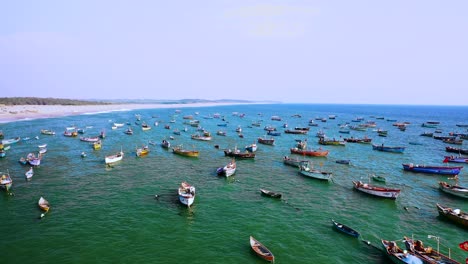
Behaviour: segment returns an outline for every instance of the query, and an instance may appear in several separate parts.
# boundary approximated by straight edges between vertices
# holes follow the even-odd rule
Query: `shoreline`
[[[185,104],[117,104],[95,105],[0,105],[0,123],[7,123],[21,121],[28,121],[38,119],[52,118],[88,114],[95,114],[118,111],[128,111],[142,109],[154,109],[177,108],[204,107],[238,105],[253,104],[261,104],[259,103],[189,103]]]

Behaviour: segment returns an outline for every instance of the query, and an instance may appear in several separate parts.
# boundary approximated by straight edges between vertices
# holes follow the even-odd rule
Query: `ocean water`
[[[468,231],[439,217],[434,204],[438,203],[468,211],[467,201],[438,191],[438,180],[447,181],[447,177],[404,172],[401,163],[442,165],[446,143],[418,135],[435,129],[420,126],[425,121],[440,121],[441,136],[453,132],[468,132],[455,124],[468,123],[468,107],[281,104],[266,104],[187,108],[171,109],[151,109],[92,114],[0,124],[6,138],[27,137],[32,139],[12,145],[5,158],[0,158],[0,171],[9,171],[14,181],[11,195],[0,193],[1,263],[266,263],[249,248],[249,235],[254,236],[273,252],[277,263],[390,263],[380,248],[380,239],[400,240],[405,236],[413,236],[436,249],[437,241],[427,239],[428,235],[440,236],[440,249],[447,254],[450,247],[452,257],[463,263],[468,254],[458,248],[458,244],[468,239]],[[308,125],[308,120],[335,114],[337,119],[318,122],[319,127],[312,127],[307,135],[281,134],[273,146],[258,144],[256,160],[237,160],[237,173],[228,179],[216,175],[216,169],[230,161],[221,150],[228,148],[243,148],[265,134],[264,125],[276,126],[281,133],[285,122],[291,128]],[[296,168],[283,165],[282,159],[295,144],[295,139],[307,139],[310,147],[331,150],[327,158],[308,158],[318,168],[333,172],[333,182],[324,182],[300,176]],[[378,199],[354,190],[352,180],[367,181],[371,173],[387,177],[386,186],[400,188],[401,193],[397,200]],[[319,145],[316,133],[322,129],[328,137],[371,137],[374,143],[407,147],[403,154],[374,151],[371,145],[349,143],[344,147]],[[100,150],[93,151],[89,143],[62,136],[64,128],[73,125],[86,129],[84,136],[96,136],[104,129],[107,135]],[[48,143],[48,150],[31,181],[25,181],[24,173],[29,168],[18,163],[19,158],[39,149],[36,145]],[[388,129],[388,137],[381,137],[371,128],[365,132],[353,131],[349,134],[340,134],[338,125],[348,122],[353,126],[357,117],[376,122],[377,128]],[[191,209],[178,203],[177,188],[183,180],[197,187],[197,196]],[[199,158],[180,157],[162,148],[159,142],[170,137],[172,145],[182,144],[200,151]],[[184,124],[184,115],[193,115],[213,136],[213,140],[207,142],[191,140],[190,135],[196,133],[195,128]],[[362,237],[357,240],[332,229],[331,218],[357,229]],[[105,167],[104,157],[122,149],[125,153],[124,160],[111,167]],[[158,143],[146,157],[136,157],[135,148],[151,141]],[[37,202],[41,195],[51,203],[51,211],[41,220]],[[135,133],[130,136],[123,133],[124,129],[111,130],[112,122],[130,122]],[[283,193],[281,200],[260,196],[260,187]],[[135,114],[139,114],[153,129],[144,132],[135,123]],[[388,119],[410,122],[405,132],[399,131]],[[222,119],[206,119],[217,112],[228,122],[227,127],[218,127]],[[459,176],[459,185],[468,186],[466,167]],[[40,135],[40,129],[56,130],[56,136]],[[337,159],[351,159],[351,165],[336,164]],[[174,127],[182,130],[186,125],[189,131],[173,135]],[[244,138],[240,138],[234,130],[242,126]],[[216,136],[216,130],[227,130],[227,136]],[[255,121],[261,121],[261,127],[250,127]],[[271,116],[281,116],[282,121],[272,121]],[[173,118],[170,130],[163,128]],[[87,151],[87,158],[79,157],[82,151]],[[362,244],[362,239],[371,241],[371,245]],[[417,141],[420,145],[409,145]],[[465,143],[459,147],[468,148]]]

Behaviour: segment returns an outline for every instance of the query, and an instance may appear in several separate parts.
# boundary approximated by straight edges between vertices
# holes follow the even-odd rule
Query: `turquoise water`
[[[0,161],[0,171],[8,170],[14,180],[12,195],[0,194],[2,263],[180,263],[184,261],[195,263],[266,263],[249,248],[249,235],[253,236],[274,252],[277,263],[389,263],[388,259],[378,250],[332,229],[331,218],[348,225],[359,231],[363,239],[371,241],[373,245],[379,246],[379,239],[397,240],[412,235],[436,249],[436,241],[427,239],[427,235],[440,235],[442,251],[447,253],[449,247],[454,258],[462,262],[468,255],[456,246],[468,238],[466,230],[440,218],[435,207],[437,203],[468,211],[468,203],[464,200],[444,194],[437,189],[437,182],[448,178],[403,172],[401,163],[442,164],[446,143],[418,135],[434,129],[420,127],[424,121],[439,121],[444,135],[451,131],[466,132],[466,128],[455,127],[456,123],[468,123],[468,107],[336,105],[318,105],[280,104],[276,105],[250,105],[195,108],[179,108],[182,112],[174,117],[175,109],[159,109],[126,111],[35,120],[0,124],[6,139],[19,136],[33,139],[15,144]],[[320,146],[331,151],[327,158],[309,158],[315,166],[334,173],[333,182],[323,182],[301,176],[295,168],[283,164],[282,159],[295,144],[295,139],[307,139],[311,148],[319,148],[316,132],[321,129],[330,137],[371,137],[376,144],[407,146],[404,154],[396,154],[373,151],[371,145],[347,143],[346,147]],[[282,123],[288,123],[289,128],[308,125],[308,120],[337,114],[337,119],[312,127],[308,135],[283,134],[276,138],[276,146],[258,145],[256,160],[238,160],[236,174],[228,179],[216,176],[216,169],[229,161],[221,149],[246,146],[265,134],[264,125],[274,125],[283,133]],[[352,180],[366,180],[371,173],[387,177],[387,186],[401,188],[402,192],[396,201],[375,198],[353,190]],[[72,124],[82,128],[89,126],[84,136],[96,136],[103,129],[108,133],[101,150],[93,151],[89,143],[62,136],[64,129]],[[350,121],[361,116],[367,121],[377,121],[378,127],[389,130],[388,138],[378,137],[372,128],[365,132],[353,131],[349,134],[338,134],[340,124]],[[48,151],[31,181],[25,182],[24,172],[29,168],[18,164],[19,158],[37,150],[37,145],[48,143]],[[213,136],[213,141],[205,142],[189,139],[196,129],[187,125],[188,131],[178,136],[171,133],[174,128],[184,129],[183,115],[194,115]],[[178,156],[160,147],[161,140],[174,135],[173,145],[180,144],[200,151],[200,157],[195,159]],[[177,188],[181,181],[186,181],[197,187],[197,198],[189,210],[178,202]],[[122,148],[125,154],[123,161],[110,168],[104,165],[104,156],[113,154]],[[157,142],[147,157],[136,157],[134,149],[151,140]],[[160,125],[144,132],[135,125],[135,114],[141,114],[142,120],[150,124],[160,120]],[[51,204],[51,211],[41,220],[37,201],[43,195]],[[112,122],[131,122],[135,133],[131,136],[123,134],[124,128],[111,130]],[[282,193],[282,201],[260,196],[260,187]],[[411,122],[404,133],[389,122],[375,117]],[[222,120],[202,118],[219,112],[229,122],[227,127],[218,127]],[[460,185],[468,186],[466,167],[460,175]],[[52,129],[58,133],[54,136],[40,135],[40,129]],[[351,166],[334,163],[339,159],[351,159]],[[163,127],[173,118],[177,121],[168,130]],[[263,120],[261,127],[249,127],[254,121]],[[238,137],[235,130],[240,124],[244,138]],[[216,135],[216,130],[227,130],[227,137]],[[283,117],[282,121],[269,120],[274,114]],[[233,116],[233,112],[244,113],[245,117]],[[423,145],[409,145],[409,141],[417,141]],[[79,157],[82,150],[89,155],[85,158]],[[468,148],[465,141],[461,147]]]

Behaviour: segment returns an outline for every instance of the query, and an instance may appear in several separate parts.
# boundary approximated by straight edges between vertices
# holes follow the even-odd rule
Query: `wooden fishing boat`
[[[26,165],[28,162],[26,158],[22,157],[21,157],[19,161],[20,164],[22,165]]]
[[[284,133],[289,134],[307,134],[308,132],[308,130],[294,130],[296,129],[292,130],[288,129],[284,131]]]
[[[450,138],[449,138],[442,139],[443,142],[449,144],[462,145],[463,143],[463,139]]]
[[[281,136],[281,132],[275,131],[269,131],[268,130],[267,135],[274,136]]]
[[[353,181],[354,187],[355,189],[368,194],[379,197],[392,199],[396,199],[399,195],[401,190],[399,189],[391,188],[387,188],[376,186],[371,185],[360,181]]]
[[[152,127],[145,122],[143,122],[141,126],[142,126],[142,130],[145,131],[152,129],[150,128]]]
[[[256,155],[256,153],[245,151],[246,152],[242,152],[238,149],[236,148],[233,150],[229,149],[225,149],[224,152],[225,156],[234,157],[240,159],[254,159]]]
[[[451,185],[445,182],[441,181],[439,183],[439,187],[443,192],[456,196],[463,198],[467,198],[468,200],[468,188],[456,185]]]
[[[436,263],[453,264],[459,264],[461,263],[443,254],[438,251],[439,249],[435,250],[434,248],[430,247],[424,247],[423,241],[419,240],[414,241],[413,239],[404,236],[404,240],[405,246],[407,250],[413,253],[418,257],[425,263],[438,264]]]
[[[386,178],[382,176],[372,175],[372,180],[379,182],[385,183],[386,182]]]
[[[124,153],[121,149],[121,151],[113,155],[105,156],[105,161],[106,165],[109,165],[117,162],[122,160],[124,156]]]
[[[133,131],[131,127],[129,127],[123,132],[128,135],[133,135]]]
[[[405,147],[401,146],[394,146],[392,147],[388,146],[384,146],[384,144],[380,145],[378,145],[372,144],[373,150],[376,150],[386,152],[399,153],[403,153],[405,149]]]
[[[352,137],[348,138],[344,138],[344,141],[350,143],[371,143],[372,141],[372,139],[367,137],[361,138],[357,138]]]
[[[25,174],[26,180],[28,180],[32,178],[34,174],[34,171],[32,166]]]
[[[354,237],[358,238],[360,235],[361,234],[357,231],[348,226],[341,223],[337,222],[336,221],[332,219],[333,227],[339,231],[349,235],[353,237]]]
[[[309,161],[307,160],[302,160],[298,158],[293,158],[288,156],[284,156],[283,159],[283,163],[290,166],[297,167],[299,168],[301,165],[309,163]]]
[[[463,167],[461,166],[452,167],[448,166],[433,166],[421,165],[409,163],[410,164],[402,164],[405,171],[408,171],[418,173],[436,174],[443,175],[458,175]]]
[[[40,209],[46,212],[48,212],[50,208],[50,205],[48,201],[42,197],[41,196],[38,202],[38,205]]]
[[[98,136],[96,137],[80,137],[80,141],[89,142],[96,142],[100,140],[100,137]]]
[[[335,138],[331,139],[326,138],[324,137],[320,137],[318,143],[322,145],[326,145],[341,146],[345,146],[346,144],[346,142],[341,140],[336,140]]]
[[[118,128],[118,127],[122,127],[126,124],[122,123],[113,123],[114,126]]]
[[[54,135],[56,134],[55,131],[44,129],[43,128],[40,132],[42,133],[40,134],[49,135]]]
[[[245,147],[245,150],[249,152],[255,152],[257,149],[257,145],[254,143],[251,144]]]
[[[256,254],[262,258],[270,262],[274,262],[274,256],[272,252],[266,247],[261,243],[254,238],[255,237],[250,236],[250,243],[251,247]]]
[[[223,167],[218,168],[217,170],[217,174],[219,175],[223,175],[227,177],[229,177],[236,173],[236,163],[234,159],[233,160],[228,163],[228,164]]]
[[[71,131],[65,130],[63,135],[67,137],[76,137],[78,136],[78,132],[76,131]]]
[[[0,173],[2,176],[0,178],[0,188],[5,190],[6,192],[10,192],[9,191],[12,186],[13,181],[8,171],[5,173]]]
[[[297,148],[291,148],[290,151],[293,154],[297,154],[306,156],[325,157],[329,154],[329,151],[327,150],[322,150],[320,149],[316,150],[312,150],[300,149],[296,147]]]
[[[274,198],[281,198],[282,196],[282,194],[263,189],[260,189],[260,191],[262,195]]]
[[[39,166],[41,162],[42,155],[38,154],[40,155],[37,157],[32,153],[29,153],[26,158],[26,159],[31,166]]]
[[[150,151],[148,146],[144,146],[140,148],[137,148],[136,151],[136,156],[140,157],[143,156],[147,155]]]
[[[457,148],[449,146],[446,146],[446,152],[450,152],[462,154],[468,154],[468,149]]]
[[[350,160],[336,160],[336,163],[341,164],[349,165],[350,164]]]
[[[6,145],[14,144],[20,141],[21,139],[21,137],[18,137],[10,139],[5,139],[1,141],[1,144]]]
[[[199,151],[195,150],[189,150],[183,149],[181,145],[177,146],[172,148],[174,154],[177,154],[182,156],[191,157],[198,157],[199,155]]]
[[[163,138],[161,145],[162,147],[167,149],[170,148],[170,144],[171,146],[170,142],[164,139]]]
[[[191,134],[191,139],[203,141],[208,141],[212,140],[212,137],[211,136],[207,136],[198,134],[193,134],[192,136]]]
[[[320,180],[328,181],[331,180],[332,174],[331,172],[327,172],[314,169],[308,164],[302,164],[299,168],[299,173],[304,176]]]
[[[393,263],[398,264],[409,264],[407,263],[416,264],[423,264],[423,261],[419,258],[413,253],[405,250],[400,249],[394,241],[382,240],[381,240],[384,250],[384,251],[389,258],[390,258]]]
[[[464,212],[463,212],[459,209],[451,209],[453,208],[443,206],[437,203],[436,206],[440,216],[442,216],[463,227],[468,228],[468,214]]]
[[[192,186],[186,182],[182,182],[179,187],[178,189],[179,201],[183,204],[189,207],[192,205],[195,199],[196,191],[194,186]]]
[[[264,137],[259,137],[257,141],[259,142],[257,143],[268,145],[274,145],[275,139],[273,138],[267,138],[266,136]]]
[[[455,156],[451,155],[453,156],[444,156],[444,160],[443,161],[444,163],[448,162],[457,163],[468,163],[468,157],[459,156]]]
[[[101,149],[102,145],[102,144],[101,140],[98,141],[93,143],[93,148],[94,150],[98,150]]]

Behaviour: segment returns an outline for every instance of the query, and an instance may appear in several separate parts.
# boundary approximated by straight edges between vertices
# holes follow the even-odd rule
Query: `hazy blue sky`
[[[274,100],[303,103],[363,103],[468,105],[468,1],[417,0],[367,1],[352,0],[334,1],[276,1],[234,0],[192,1],[44,0],[13,0],[0,3],[0,81],[1,97],[22,96],[113,99],[119,98],[172,99],[194,98],[207,99],[223,99]]]

